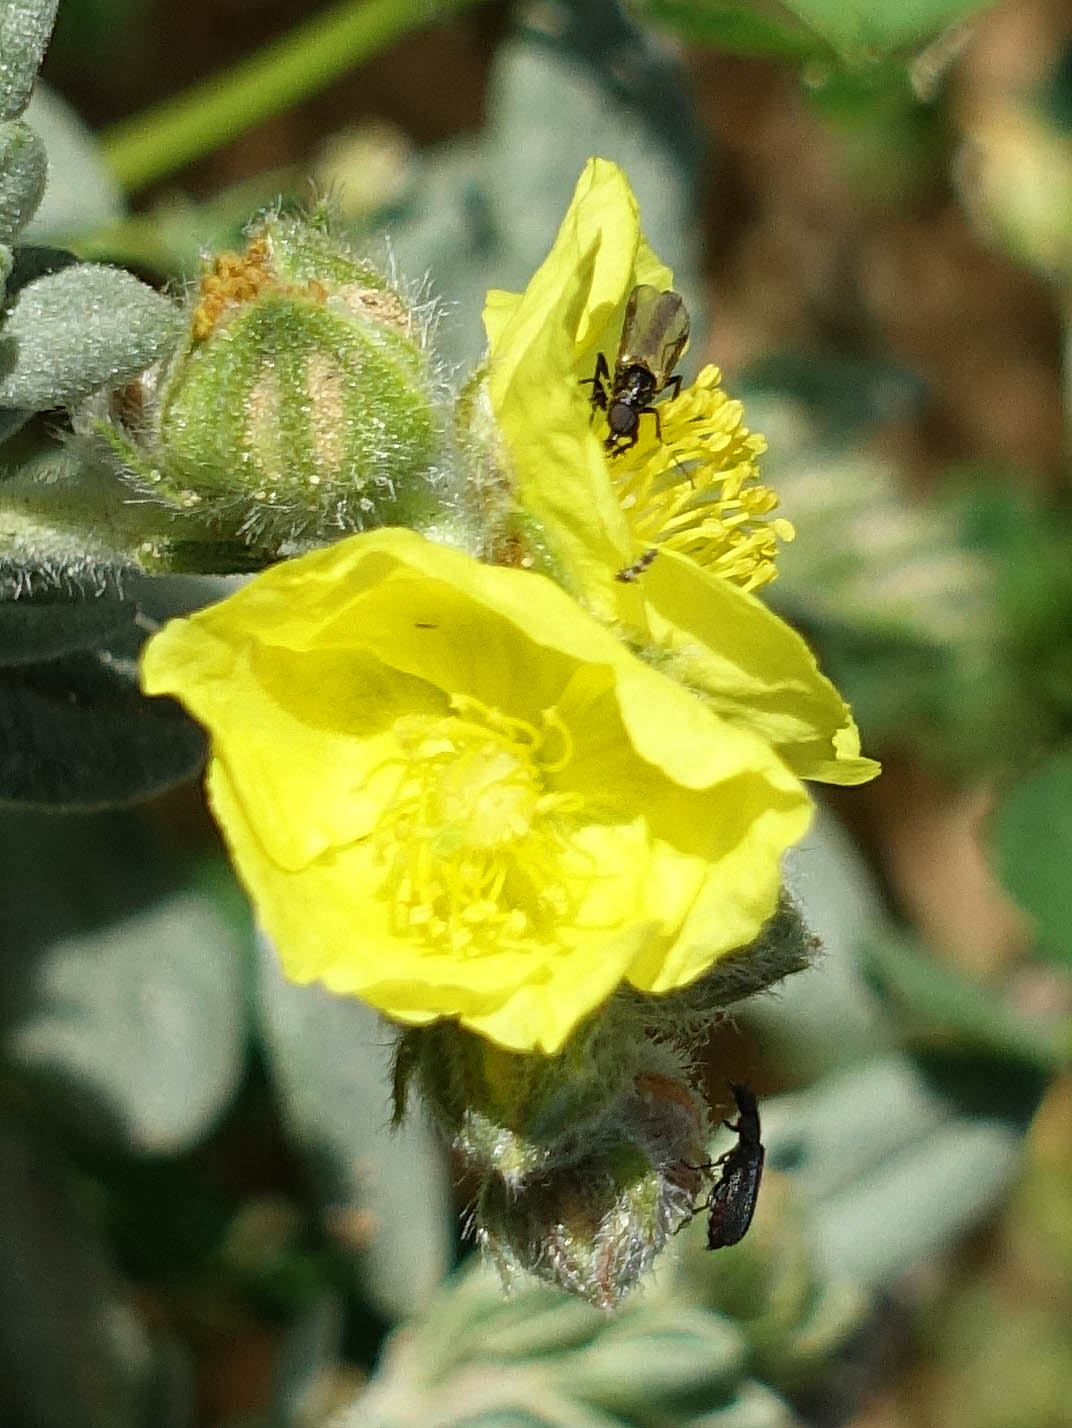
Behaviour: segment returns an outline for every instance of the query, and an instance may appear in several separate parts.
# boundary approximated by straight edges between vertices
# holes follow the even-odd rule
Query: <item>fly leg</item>
[[[606,410],[608,403],[608,393],[610,385],[610,372],[605,356],[600,352],[597,356],[595,370],[592,377],[580,379],[579,385],[589,385],[592,389],[590,396],[591,405],[595,409]]]

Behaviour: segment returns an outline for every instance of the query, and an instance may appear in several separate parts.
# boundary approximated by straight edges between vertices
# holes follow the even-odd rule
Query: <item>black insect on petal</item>
[[[613,377],[603,354],[598,354],[594,375],[581,381],[592,388],[592,407],[606,412],[610,433],[604,446],[613,455],[637,443],[641,416],[648,414],[654,419],[658,440],[662,439],[659,413],[651,403],[664,388],[677,396],[683,379],[672,374],[687,344],[691,324],[681,296],[672,290],[663,291],[647,283],[633,288],[627,303]]]

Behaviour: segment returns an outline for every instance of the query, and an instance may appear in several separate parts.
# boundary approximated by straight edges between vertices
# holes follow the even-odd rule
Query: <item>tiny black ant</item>
[[[616,580],[625,583],[635,583],[644,571],[648,569],[655,559],[658,553],[657,548],[649,548],[632,564],[618,571],[615,576]]]

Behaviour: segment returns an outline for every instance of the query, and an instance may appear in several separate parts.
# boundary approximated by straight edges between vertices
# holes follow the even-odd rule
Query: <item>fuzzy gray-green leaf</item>
[[[70,599],[54,591],[30,597],[0,601],[0,667],[45,661],[102,643],[131,627],[137,617],[137,607],[131,602],[109,597]]]
[[[11,243],[36,211],[43,195],[47,178],[48,164],[44,144],[32,129],[20,120],[0,124],[0,242]]]
[[[679,1412],[683,1403],[710,1404],[730,1397],[743,1373],[747,1357],[746,1336],[727,1319],[681,1303],[634,1312],[606,1323],[604,1331],[585,1348],[564,1354],[549,1364],[549,1378],[564,1392],[598,1408],[633,1418],[641,1404],[646,1419],[665,1414],[669,1421]]]
[[[5,599],[37,587],[98,591],[114,582],[115,572],[136,570],[160,545],[154,538],[163,522],[158,508],[131,501],[129,488],[100,468],[83,465],[80,452],[70,445],[45,451],[0,481],[0,591]],[[173,519],[168,522],[170,535],[178,529]],[[0,432],[5,430],[0,413]]]
[[[137,637],[111,641],[108,648],[76,652],[54,660],[8,667],[0,672],[0,802],[44,809],[96,809],[131,802],[178,783],[196,772],[204,756],[204,739],[198,727],[170,700],[144,698],[136,683]]]
[[[902,1035],[916,1047],[955,1046],[965,1052],[987,1052],[1007,1063],[1025,1062],[1045,1074],[1056,1072],[1058,1060],[1056,1045],[1033,1022],[1019,1015],[1011,1004],[995,993],[961,975],[899,933],[880,934],[876,931],[866,938],[862,959],[869,978],[897,1013]]]
[[[425,1313],[390,1339],[373,1380],[339,1420],[339,1428],[405,1428],[421,1421],[470,1428],[477,1424],[570,1428],[653,1428],[662,1424],[705,1424],[708,1416],[755,1404],[755,1416],[729,1414],[724,1422],[737,1428],[788,1428],[790,1417],[770,1411],[779,1401],[761,1386],[753,1397],[743,1371],[750,1352],[746,1332],[727,1318],[691,1303],[689,1291],[669,1276],[647,1297],[637,1296],[622,1315],[613,1318],[528,1278],[520,1279],[507,1299],[497,1276],[474,1261],[445,1283]]]
[[[261,945],[260,1008],[264,1034],[285,1117],[297,1144],[307,1156],[314,1185],[345,1246],[356,1247],[346,1226],[368,1222],[357,1265],[366,1293],[383,1313],[396,1319],[423,1307],[440,1282],[449,1258],[450,1207],[440,1145],[416,1109],[399,1130],[390,1129],[390,1031],[368,1006],[352,997],[333,995],[320,986],[299,986],[284,978],[273,949]]]
[[[925,1264],[981,1220],[1010,1186],[1016,1167],[1021,1137],[1004,1121],[959,1119],[921,1138],[824,1206],[816,1234],[817,1255],[829,1272],[847,1274],[858,1281],[880,1288],[916,1264]]]
[[[31,993],[4,1038],[5,1059],[58,1090],[68,1112],[84,1107],[82,1127],[113,1134],[126,1146],[140,1153],[173,1154],[200,1140],[229,1101],[243,1068],[245,1035],[238,937],[209,900],[187,891],[124,920],[66,937],[40,950]]]
[[[44,410],[76,402],[98,388],[130,380],[164,352],[174,335],[178,320],[177,307],[128,273],[101,265],[76,264],[33,281],[20,290],[0,335],[0,405]]]
[[[749,1379],[742,1384],[734,1398],[724,1405],[687,1420],[683,1428],[800,1428],[801,1421],[785,1401],[763,1384]]]
[[[58,0],[0,0],[0,121],[18,117],[26,108],[53,26]]]
[[[831,1280],[846,1276],[864,1286],[882,1287],[947,1247],[980,1220],[1009,1186],[1020,1148],[1023,1112],[1014,1115],[1004,1103],[1007,1073],[982,1064],[965,1068],[973,1088],[972,1104],[962,1103],[948,1077],[927,1073],[910,1057],[893,1055],[845,1069],[808,1090],[765,1103],[763,1113],[768,1169],[792,1169],[805,1196],[815,1204],[816,1222],[812,1235],[818,1265]]]
[[[122,1292],[118,1278],[70,1189],[70,1171],[45,1151],[46,1137],[33,1138],[6,1117],[0,1124],[0,1281],[0,1411],[7,1428],[145,1428],[144,1404],[153,1365],[149,1337],[134,1308]]]

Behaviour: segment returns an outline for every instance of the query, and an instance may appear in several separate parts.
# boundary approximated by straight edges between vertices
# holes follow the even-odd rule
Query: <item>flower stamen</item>
[[[756,590],[775,578],[778,543],[793,539],[793,527],[785,518],[769,516],[778,504],[778,495],[758,479],[757,458],[765,449],[765,441],[742,425],[743,407],[721,391],[719,369],[706,365],[693,385],[659,406],[661,440],[653,425],[636,443],[608,459],[610,472],[622,509],[628,518],[638,554],[665,548],[675,550],[747,590]]]
[[[579,904],[574,858],[567,874],[564,856],[570,849],[575,819],[584,802],[579,794],[548,787],[547,779],[565,770],[573,758],[573,738],[561,715],[553,708],[541,711],[539,724],[512,717],[468,695],[453,695],[447,716],[417,715],[396,722],[401,754],[378,767],[400,766],[399,780],[372,836],[385,873],[380,892],[391,901],[394,931],[442,946],[443,951],[478,955],[493,950],[522,949]]]

